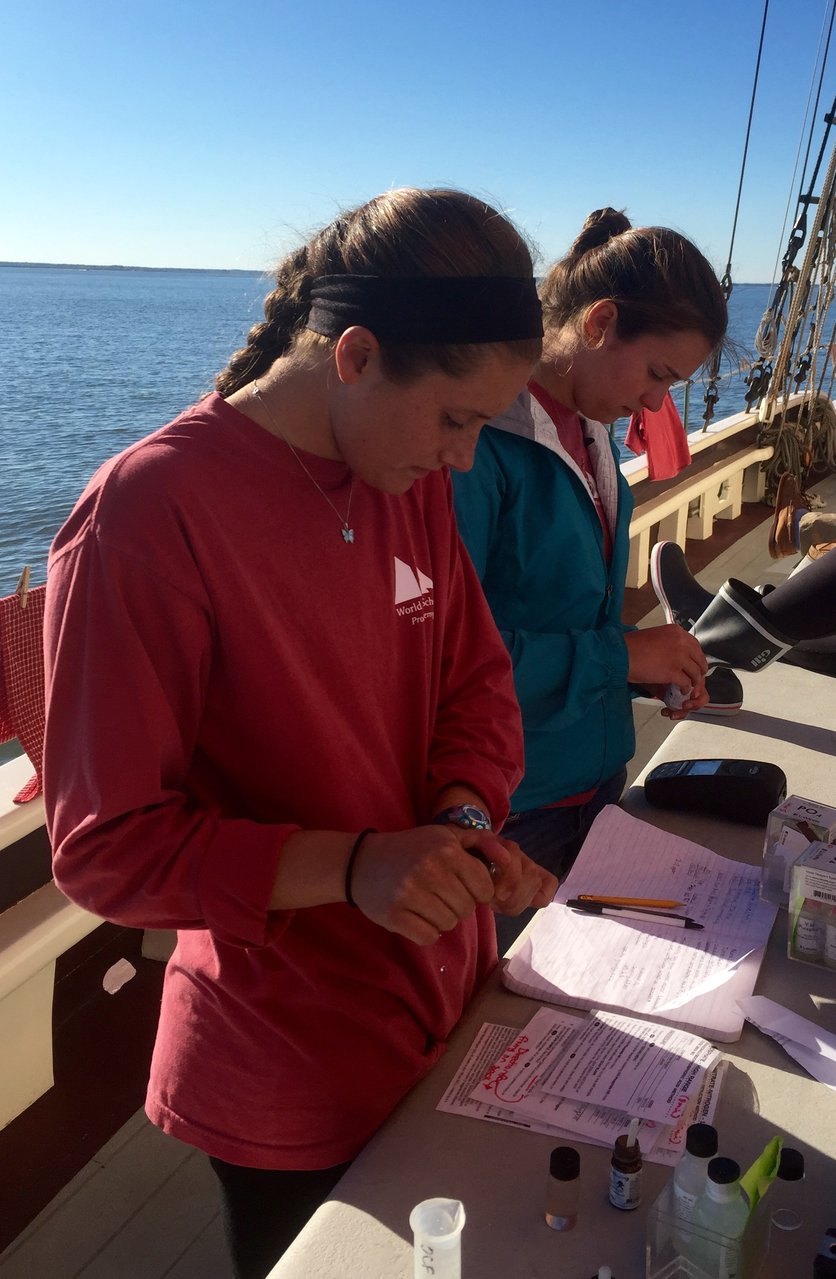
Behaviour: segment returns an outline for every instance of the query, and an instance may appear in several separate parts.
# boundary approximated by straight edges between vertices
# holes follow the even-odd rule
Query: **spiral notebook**
[[[544,1002],[582,1009],[606,1009],[683,1027],[715,1041],[732,1042],[740,1037],[745,1019],[737,1001],[753,992],[777,909],[759,899],[760,869],[722,857],[712,851],[632,817],[616,806],[607,806],[596,819],[573,868],[560,887],[553,903],[540,911],[505,963],[502,982],[513,991]],[[582,893],[683,901],[680,911],[703,924],[703,930],[687,930],[644,921],[583,914],[564,904]]]

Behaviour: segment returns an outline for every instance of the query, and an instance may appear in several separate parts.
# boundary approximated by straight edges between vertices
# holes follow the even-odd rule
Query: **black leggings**
[[[796,642],[816,639],[836,634],[836,550],[832,550],[788,578],[763,598],[763,609],[773,617],[776,627]]]
[[[314,1171],[263,1170],[237,1166],[210,1156],[210,1163],[219,1180],[222,1194],[225,1233],[236,1279],[264,1279],[306,1222],[328,1195],[350,1164]]]

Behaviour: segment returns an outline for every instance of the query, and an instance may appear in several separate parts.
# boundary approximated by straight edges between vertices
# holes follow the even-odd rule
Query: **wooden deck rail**
[[[759,447],[754,441],[735,452],[716,461],[656,494],[652,494],[635,506],[630,526],[630,548],[626,584],[629,588],[639,588],[648,581],[652,529],[658,525],[658,536],[653,540],[672,540],[684,549],[687,536],[703,540],[711,536],[714,517],[735,518],[740,514],[742,501],[757,501],[763,497],[763,475],[760,464],[773,455],[772,445]],[[690,513],[694,502],[698,505],[697,513]]]

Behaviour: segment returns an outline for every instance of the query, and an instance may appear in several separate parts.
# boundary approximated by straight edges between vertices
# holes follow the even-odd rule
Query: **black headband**
[[[426,344],[477,344],[542,338],[541,306],[533,278],[486,277],[385,277],[347,274],[319,276],[313,282],[307,328],[327,337],[339,337],[349,326],[358,325],[370,329],[381,343]]]

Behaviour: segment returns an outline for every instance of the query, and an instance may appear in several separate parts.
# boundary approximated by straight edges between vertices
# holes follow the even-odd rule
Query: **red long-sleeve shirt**
[[[495,961],[494,922],[485,908],[427,949],[387,932],[344,903],[272,913],[267,908],[284,840],[297,828],[401,830],[430,819],[440,788],[455,781],[471,785],[501,822],[521,770],[521,736],[508,659],[454,528],[448,477],[434,473],[397,498],[355,482],[351,508],[355,544],[344,543],[338,519],[285,444],[212,395],[171,424],[100,468],[54,543],[49,566],[46,633],[48,703],[44,777],[56,881],[72,899],[115,922],[180,929],[177,949],[168,967],[147,1103],[154,1123],[223,1160],[255,1167],[322,1168],[351,1158],[405,1092],[433,1064],[469,996]],[[339,510],[345,510],[349,475],[341,463],[304,454],[305,463]]]

